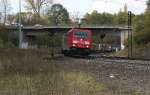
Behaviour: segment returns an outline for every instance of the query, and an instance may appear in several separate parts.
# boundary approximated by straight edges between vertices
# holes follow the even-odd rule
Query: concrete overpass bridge
[[[82,26],[83,29],[88,29],[92,30],[93,37],[94,35],[96,38],[96,40],[100,40],[100,36],[101,34],[105,34],[106,36],[106,37],[110,38],[111,37],[117,38],[118,46],[119,49],[123,49],[124,47],[124,40],[127,39],[128,35],[128,30],[131,30],[127,28],[129,27],[123,26]],[[29,39],[33,38],[31,37],[36,37],[42,35],[44,35],[50,33],[61,34],[61,35],[67,32],[69,32],[67,31],[73,28],[77,28],[73,26],[25,26],[27,27],[22,27],[23,37],[23,43],[29,43]],[[19,31],[19,28],[17,27],[7,27],[8,30],[13,31],[17,31],[15,32]]]

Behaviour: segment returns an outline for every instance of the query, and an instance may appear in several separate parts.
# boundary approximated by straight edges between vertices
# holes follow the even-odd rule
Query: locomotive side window
[[[74,36],[78,38],[78,37],[81,38],[88,38],[89,37],[88,34],[90,33],[86,32],[74,32]]]

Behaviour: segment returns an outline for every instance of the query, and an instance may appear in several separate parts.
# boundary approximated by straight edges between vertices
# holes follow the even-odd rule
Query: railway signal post
[[[54,32],[50,32],[49,34],[48,32],[49,37],[51,37],[51,48],[50,46],[51,50],[51,57],[54,57],[54,37],[53,39],[54,35]]]
[[[81,28],[81,23],[82,23],[80,18],[78,22],[78,27]]]
[[[103,39],[105,38],[106,34],[104,33],[100,35],[100,38],[102,42],[102,47],[101,45],[102,51],[103,53],[104,51],[104,44],[103,46],[104,42]]]
[[[130,11],[128,11],[128,57],[132,57],[132,50],[133,52],[132,48],[133,46],[132,39],[132,32],[131,28],[132,22],[132,12]]]
[[[22,44],[23,36],[22,32],[21,19],[21,0],[19,0],[19,48],[22,48]]]

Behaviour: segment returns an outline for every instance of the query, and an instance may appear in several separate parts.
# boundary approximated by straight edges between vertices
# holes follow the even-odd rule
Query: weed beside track
[[[57,95],[150,95],[150,75],[149,66],[143,65],[136,65],[126,64],[126,61],[112,61],[111,59],[99,58],[89,58],[91,59],[84,58],[64,57],[66,56],[58,55],[51,58],[47,50],[29,50],[7,49],[2,49],[0,55],[0,95]]]

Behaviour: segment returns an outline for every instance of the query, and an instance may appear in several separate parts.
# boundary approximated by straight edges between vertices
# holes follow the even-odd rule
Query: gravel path
[[[81,71],[93,76],[98,82],[103,83],[108,85],[108,87],[107,92],[111,93],[113,95],[150,95],[150,65],[134,65],[134,63],[132,64],[126,64],[126,62],[115,62],[114,60],[114,62],[102,59],[95,59],[97,60],[92,59],[92,60],[87,59],[75,58],[65,57],[57,61],[57,63],[62,63],[64,67],[64,70],[71,71]],[[120,63],[122,64],[117,64]],[[136,61],[135,62],[136,64]]]

